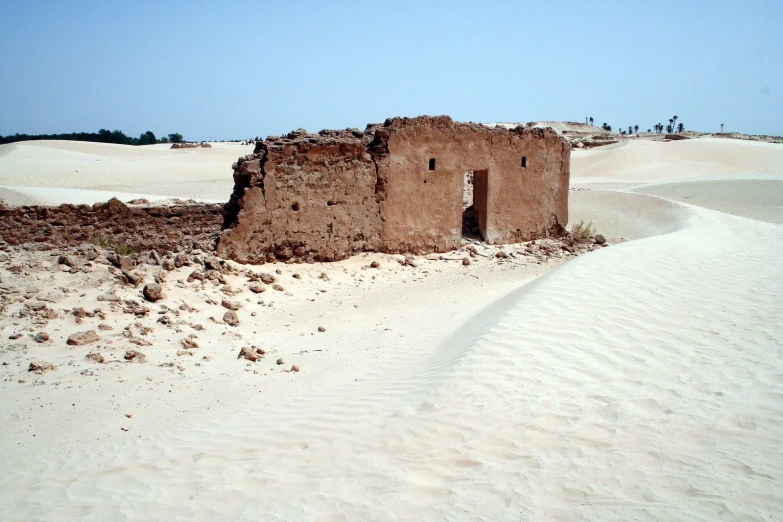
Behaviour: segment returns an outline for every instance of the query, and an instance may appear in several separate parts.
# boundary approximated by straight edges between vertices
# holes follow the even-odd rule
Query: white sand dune
[[[170,149],[170,145],[162,144],[138,147],[122,145],[52,140],[54,141],[32,141],[0,145],[0,186],[13,187],[38,187],[91,190],[119,194],[126,194],[154,196],[212,201],[226,201],[233,186],[231,165],[239,156],[252,153],[252,146],[245,146],[234,143],[214,143],[211,148],[181,149]],[[37,193],[30,196],[21,191],[33,201],[49,204],[50,198],[46,195],[40,200],[36,199]],[[63,198],[73,198],[73,194],[63,194]],[[82,203],[93,199],[89,196]]]
[[[607,182],[633,183],[702,179],[783,179],[783,145],[717,138],[701,138],[687,140],[667,142],[639,140],[621,142],[609,146],[586,150],[574,150],[572,154],[572,184]]]
[[[455,262],[425,261],[416,270],[398,268],[382,255],[382,271],[362,272],[366,257],[318,267],[280,266],[283,278],[300,269],[306,276],[254,319],[246,315],[238,338],[231,333],[199,339],[216,355],[213,368],[192,367],[170,382],[154,366],[108,369],[94,381],[62,366],[40,386],[3,382],[2,408],[11,426],[0,442],[0,502],[10,520],[44,518],[396,520],[425,519],[666,520],[779,519],[783,511],[783,299],[783,226],[710,209],[728,204],[741,215],[775,211],[780,202],[777,181],[783,171],[783,147],[725,140],[693,140],[574,152],[571,220],[593,220],[605,234],[633,239],[577,258],[532,281],[553,266],[496,263],[484,258],[467,272]],[[251,340],[302,366],[300,374],[282,373],[267,363],[263,376],[238,370],[244,366],[233,358],[238,346]],[[134,407],[138,424],[128,433],[117,430],[118,417]],[[171,297],[195,299],[182,288]],[[318,324],[328,324],[325,334],[312,334]],[[215,312],[203,307],[199,320]],[[62,303],[76,305],[76,295]]]

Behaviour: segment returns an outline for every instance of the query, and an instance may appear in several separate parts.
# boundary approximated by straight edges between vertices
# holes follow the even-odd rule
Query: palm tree
[[[634,125],[634,129],[637,134],[638,134],[639,125],[638,127],[638,125]]]
[[[650,129],[648,129],[647,132],[650,133],[653,131]]]
[[[684,131],[684,125],[681,123],[679,123],[677,127],[677,132],[680,133]]]
[[[594,122],[594,121],[593,117],[590,117],[589,120],[589,124],[592,126]]]
[[[676,116],[675,114],[672,119],[672,129],[674,130],[676,126],[676,122],[678,118],[677,114]]]

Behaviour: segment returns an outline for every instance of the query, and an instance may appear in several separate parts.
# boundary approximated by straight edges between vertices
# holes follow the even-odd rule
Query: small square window
[[[431,158],[429,161],[429,169],[430,171],[434,171],[435,170],[436,160],[435,158]]]
[[[526,168],[527,166],[527,159],[524,155],[521,160],[521,166],[522,168]]]

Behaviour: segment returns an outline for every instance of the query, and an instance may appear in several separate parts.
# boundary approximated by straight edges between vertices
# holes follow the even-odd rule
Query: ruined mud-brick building
[[[329,260],[341,259],[362,251],[420,254],[458,249],[462,239],[463,197],[463,174],[471,170],[474,175],[473,207],[482,239],[492,244],[519,242],[538,237],[561,234],[567,221],[570,145],[553,130],[521,127],[510,129],[454,122],[448,117],[391,118],[381,125],[368,125],[366,130],[322,131],[315,136],[302,130],[258,142],[253,154],[243,157],[234,166],[235,187],[229,203],[225,205],[224,229],[217,243],[218,254],[241,262],[256,263],[278,259]]]

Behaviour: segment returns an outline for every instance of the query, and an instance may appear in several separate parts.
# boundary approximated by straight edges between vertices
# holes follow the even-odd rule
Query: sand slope
[[[83,199],[77,202],[90,204],[107,200],[106,195],[116,193],[173,197],[203,201],[226,201],[233,186],[231,165],[238,157],[252,152],[252,146],[245,146],[234,143],[214,143],[211,149],[170,149],[170,145],[162,144],[138,147],[121,145],[53,140],[49,141],[32,141],[0,145],[0,185],[4,190],[0,196],[11,204],[28,204],[32,201],[48,205],[55,199],[48,193],[34,192],[33,187],[80,189],[100,192],[83,194]],[[73,203],[73,193],[62,197]]]
[[[19,368],[4,374],[2,407],[7,433],[0,441],[0,499],[9,519],[47,518],[396,520],[427,519],[665,520],[776,519],[783,515],[783,356],[783,268],[783,226],[706,209],[728,203],[740,214],[777,211],[776,185],[759,186],[751,179],[777,180],[783,171],[783,147],[725,140],[693,140],[649,145],[642,142],[574,153],[571,218],[593,220],[602,232],[633,239],[562,263],[516,257],[504,263],[483,257],[466,270],[457,262],[420,260],[418,268],[400,267],[388,256],[357,258],[325,266],[279,265],[288,293],[261,294],[274,308],[245,304],[240,329],[212,329],[202,340],[214,362],[198,366],[188,361],[184,371],[160,369],[157,363],[174,359],[174,353],[149,347],[155,365],[109,365],[93,380],[66,366],[31,383],[17,384]],[[204,303],[221,295],[216,287],[194,295],[185,285],[172,287],[171,306],[188,299],[199,309],[191,320],[205,322],[222,308]],[[252,341],[270,349],[269,357],[255,365],[234,359],[238,347]],[[59,346],[34,346],[2,356],[20,365]],[[62,307],[95,297],[109,282],[94,281],[85,294],[64,296]],[[303,366],[300,373],[284,373],[273,362],[276,356]],[[371,258],[381,260],[381,270],[363,270]],[[10,318],[2,317],[3,338],[13,325]],[[166,330],[155,329],[154,336],[164,346]],[[699,196],[703,206],[676,201]],[[59,286],[73,274],[55,274]],[[68,323],[58,337],[77,327]]]

